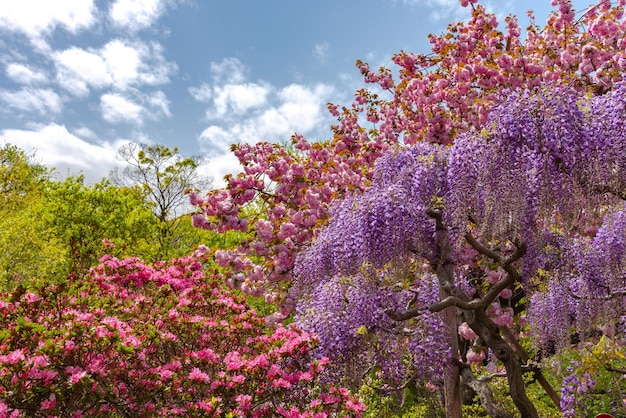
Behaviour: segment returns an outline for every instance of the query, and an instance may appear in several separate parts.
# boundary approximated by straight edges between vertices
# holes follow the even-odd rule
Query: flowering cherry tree
[[[327,359],[313,359],[310,353],[316,343],[315,337],[291,327],[266,328],[264,319],[248,308],[242,298],[229,294],[218,281],[203,272],[204,253],[197,253],[189,257],[148,265],[135,258],[120,260],[106,256],[81,282],[29,291],[22,289],[1,296],[0,305],[0,416],[14,417],[153,416],[188,416],[293,417],[359,416],[365,407],[343,388],[320,384],[318,376],[327,364]]]
[[[552,0],[554,10],[543,27],[531,23],[524,34],[515,16],[505,18],[504,28],[500,28],[496,17],[475,1],[462,0],[461,6],[472,8],[470,20],[451,24],[443,35],[431,35],[432,54],[415,54],[402,51],[393,57],[397,72],[386,67],[374,72],[366,63],[358,62],[357,66],[372,89],[359,89],[352,104],[346,108],[330,103],[328,109],[339,121],[331,127],[332,137],[327,141],[311,142],[299,135],[294,135],[288,145],[266,143],[233,145],[232,150],[241,163],[242,173],[226,177],[226,186],[203,196],[192,195],[191,201],[200,210],[194,218],[194,226],[210,229],[246,231],[251,235],[239,247],[216,254],[216,261],[229,270],[225,278],[230,286],[258,296],[264,294],[269,302],[279,301],[282,309],[276,320],[294,310],[294,301],[285,295],[292,282],[293,265],[297,252],[314,238],[317,230],[328,222],[330,203],[353,192],[367,189],[371,181],[375,161],[387,151],[401,144],[411,144],[421,141],[449,144],[461,133],[484,123],[505,88],[533,88],[547,82],[568,86],[580,96],[607,92],[623,77],[626,46],[626,24],[623,19],[624,0],[613,2],[605,0],[577,15],[568,0]]]
[[[314,288],[316,292],[339,278],[368,275],[376,284],[383,274],[386,286],[370,293],[372,298],[397,288],[398,295],[411,288],[416,295],[400,310],[395,296],[378,304],[388,317],[402,324],[419,326],[422,317],[445,311],[459,316],[458,334],[470,343],[460,350],[454,338],[444,350],[422,354],[416,364],[439,357],[458,369],[465,382],[476,391],[491,416],[511,416],[495,403],[488,387],[474,377],[470,364],[483,364],[487,357],[505,372],[511,398],[523,417],[538,417],[538,413],[526,394],[523,376],[526,371],[533,373],[553,398],[557,397],[516,339],[522,333],[529,333],[535,349],[547,356],[568,345],[574,334],[579,341],[602,332],[615,338],[624,311],[626,282],[626,217],[623,210],[626,197],[626,86],[619,86],[610,93],[584,100],[566,87],[546,86],[538,89],[509,91],[505,100],[491,112],[483,129],[460,133],[452,146],[423,143],[386,154],[377,164],[371,187],[363,194],[356,193],[336,204],[328,226],[320,233],[311,247],[297,256],[295,274],[297,288]],[[427,302],[423,296],[429,292],[425,284],[434,273],[442,292],[435,302]],[[304,312],[304,323],[316,321],[322,309]],[[564,412],[571,412],[571,404],[560,402]],[[425,340],[420,334],[415,345]],[[424,373],[417,366],[412,373]]]

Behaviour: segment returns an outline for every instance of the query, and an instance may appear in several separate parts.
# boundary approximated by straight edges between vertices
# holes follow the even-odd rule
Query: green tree
[[[105,180],[93,186],[85,185],[83,176],[68,178],[61,182],[49,182],[46,189],[46,204],[45,215],[50,235],[63,245],[66,255],[66,268],[68,273],[79,274],[96,264],[99,258],[106,253],[114,255],[139,255],[151,251],[156,233],[156,226],[150,210],[145,204],[142,190],[138,187],[118,187]]]
[[[47,225],[41,214],[45,209],[43,198],[44,187],[49,178],[50,171],[34,161],[34,156],[27,154],[17,146],[8,144],[0,148],[0,289],[5,290],[36,278],[47,278],[59,273],[63,260],[63,254],[58,242],[47,233]]]
[[[28,199],[41,190],[41,186],[49,177],[49,171],[43,166],[35,162],[33,157],[26,154],[23,150],[16,146],[7,144],[0,149],[0,214],[4,215],[6,212],[15,210],[28,204]]]
[[[115,169],[111,172],[110,177],[113,183],[120,186],[127,186],[138,185],[143,189],[144,197],[157,221],[158,232],[157,237],[158,244],[154,258],[165,259],[189,249],[189,229],[185,226],[190,222],[187,216],[191,211],[186,194],[191,190],[208,191],[211,185],[211,179],[201,175],[199,170],[207,161],[199,157],[182,157],[177,148],[171,149],[165,146],[159,145],[152,146],[144,144],[129,143],[118,150],[117,158],[126,165],[121,169]]]
[[[48,235],[48,225],[41,215],[45,208],[43,198],[31,198],[29,205],[18,211],[6,212],[0,219],[0,289],[8,290],[20,284],[28,285],[34,280],[54,281],[59,277],[63,277],[65,254],[59,241],[55,237]]]

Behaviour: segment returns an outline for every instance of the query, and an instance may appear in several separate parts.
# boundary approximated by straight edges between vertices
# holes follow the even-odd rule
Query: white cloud
[[[79,48],[73,47],[55,54],[54,58],[57,64],[57,79],[60,85],[76,96],[83,97],[89,94],[90,88],[104,88],[112,84],[112,79],[104,59],[98,53],[89,52]]]
[[[321,63],[326,63],[328,56],[330,52],[330,45],[326,42],[322,42],[324,43],[319,43],[313,46],[313,56]]]
[[[61,112],[63,106],[60,96],[50,89],[38,89],[26,87],[16,91],[0,90],[0,101],[9,107],[27,113],[35,112],[42,116],[46,116],[50,114],[57,114]]]
[[[202,151],[209,159],[209,163],[206,168],[207,174],[213,178],[215,187],[224,187],[223,176],[227,174],[234,174],[242,170],[237,159],[229,150],[232,143],[255,143],[261,141],[281,142],[286,140],[294,133],[309,134],[328,126],[325,116],[325,105],[334,91],[330,86],[321,84],[314,87],[293,84],[278,90],[274,87],[268,86],[269,92],[267,103],[261,108],[252,114],[242,115],[235,119],[227,122],[223,119],[213,120],[224,122],[219,125],[215,123],[205,129],[198,138]]]
[[[74,0],[52,1],[30,0],[0,0],[0,27],[5,30],[24,34],[32,40],[36,40],[50,33],[60,26],[72,33],[76,33],[91,26],[95,20],[95,8],[92,0]]]
[[[270,88],[266,85],[262,85],[254,83],[247,83],[243,84],[229,84],[222,87],[214,87],[213,100],[214,108],[210,115],[207,111],[207,117],[222,117],[228,114],[240,115],[251,109],[260,107],[267,102],[267,97],[270,92]]]
[[[101,96],[100,107],[103,119],[110,123],[114,123],[127,122],[139,124],[143,123],[143,107],[127,98],[117,94],[105,94]]]
[[[218,188],[224,187],[225,183],[222,178],[228,174],[235,174],[241,171],[241,167],[238,160],[235,155],[230,152],[230,145],[237,140],[231,136],[239,129],[233,128],[228,131],[218,126],[212,125],[204,130],[200,136],[200,140],[203,145],[204,154],[209,160],[208,164],[201,168],[201,174],[213,179],[213,187]]]
[[[165,94],[161,91],[158,91],[146,97],[146,102],[152,110],[150,112],[153,116],[153,118],[157,118],[162,115],[170,118],[171,114],[169,107],[170,103]]]
[[[214,84],[218,85],[221,84],[239,84],[244,82],[246,78],[247,69],[241,61],[236,58],[230,57],[224,59],[220,62],[211,62],[210,67]]]
[[[102,114],[102,118],[106,121],[113,124],[120,123],[128,123],[136,125],[142,125],[145,119],[157,120],[163,117],[170,117],[171,113],[169,107],[170,103],[164,92],[160,91],[149,93],[144,93],[137,91],[133,91],[131,95],[126,94],[108,93],[101,96],[100,101],[100,110]]]
[[[313,86],[293,84],[280,88],[263,81],[256,83],[248,82],[245,77],[247,70],[236,58],[228,58],[218,64],[212,65],[212,80],[230,80],[226,83],[212,85],[205,83],[196,88],[189,88],[190,94],[197,100],[208,104],[206,114],[211,123],[201,134],[198,139],[203,152],[211,159],[220,158],[222,168],[228,167],[229,170],[236,168],[231,159],[221,159],[224,155],[228,155],[231,143],[255,143],[259,141],[279,142],[287,140],[295,132],[305,135],[321,133],[325,136],[330,117],[326,110],[326,103],[334,98],[335,92],[332,86],[320,83]],[[219,179],[227,172],[216,172],[211,174],[215,179]],[[226,67],[231,69],[230,73],[225,72]]]
[[[226,174],[235,174],[241,172],[241,167],[237,158],[232,153],[228,152],[223,154],[211,156],[207,164],[200,167],[199,172],[202,175],[213,179],[212,186],[214,188],[222,188],[226,186],[226,184],[223,179]]]
[[[8,77],[12,80],[17,83],[24,84],[33,84],[45,82],[47,80],[47,76],[44,72],[33,69],[25,65],[18,63],[9,63],[6,68],[6,73]]]
[[[130,85],[137,82],[141,83],[145,81],[145,75],[140,74],[142,63],[142,58],[147,58],[148,53],[144,44],[127,45],[124,41],[114,40],[105,45],[101,50],[101,54],[106,64],[106,68],[111,77],[113,86],[118,89],[124,90]]]
[[[229,153],[229,148],[231,143],[236,142],[229,132],[219,126],[211,125],[202,132],[200,136],[201,141],[205,144],[209,157],[212,158],[224,153]]]
[[[139,67],[138,76],[138,81],[142,84],[150,85],[152,86],[166,84],[170,82],[169,76],[176,73],[178,69],[177,65],[173,62],[169,62],[165,59],[164,50],[164,46],[155,42],[148,44],[138,43],[134,45],[140,52],[141,63]]]
[[[57,53],[53,56],[57,69],[57,79],[61,86],[77,96],[83,97],[87,95],[91,89],[97,89],[112,88],[120,91],[124,91],[132,87],[147,85],[153,86],[169,83],[169,76],[177,70],[176,65],[164,58],[162,46],[156,43],[146,44],[140,41],[132,41],[115,39],[109,42],[100,49],[84,49],[73,47]]]
[[[467,19],[471,16],[471,7],[461,7],[458,0],[401,0],[403,4],[414,6],[425,6],[431,10],[431,16],[434,20],[439,21],[446,20],[463,21]],[[502,22],[507,15],[514,9],[514,1],[497,0],[497,1],[484,0],[479,3],[490,13],[494,13],[498,16],[498,20]]]
[[[430,16],[437,21],[454,19],[457,20],[463,20],[470,16],[471,9],[468,7],[465,8],[461,7],[458,0],[401,0],[403,4],[413,6],[424,7],[424,6],[431,10]]]
[[[275,108],[270,108],[261,114],[256,120],[255,126],[247,125],[245,130],[247,135],[243,136],[246,140],[246,142],[253,142],[256,136],[258,141],[266,140],[267,136],[272,136],[275,141],[280,138],[284,139],[288,138],[290,125],[289,121],[279,109]]]
[[[404,3],[413,4],[425,3],[428,7],[435,8],[441,8],[445,9],[460,8],[459,1],[457,0],[403,0]]]
[[[192,87],[188,90],[191,96],[197,101],[211,104],[206,113],[207,120],[227,118],[231,120],[253,110],[261,108],[268,103],[268,99],[274,87],[265,82],[254,83],[246,81],[247,68],[236,58],[226,58],[220,62],[212,62],[210,67],[213,84],[203,83],[198,87]]]
[[[313,88],[292,84],[272,94],[265,106],[250,114],[242,114],[235,118],[217,119],[223,123],[221,125],[213,124],[202,133],[200,137],[201,146],[210,153],[212,148],[227,151],[231,143],[255,143],[259,141],[267,141],[278,142],[286,140],[294,133],[307,134],[311,133],[319,128],[328,126],[325,120],[325,106],[334,90],[329,86],[320,84]],[[211,112],[211,108],[207,112]]]
[[[278,94],[278,96],[282,103],[279,108],[279,112],[289,121],[290,127],[296,128],[303,133],[311,130],[320,122],[327,100],[333,92],[333,88],[330,85],[318,84],[313,89],[300,85],[293,84],[282,89]]]
[[[287,140],[291,134],[297,132],[303,134],[311,133],[320,127],[328,126],[324,121],[325,113],[325,105],[333,92],[330,86],[320,84],[314,88],[298,85],[290,85],[280,90],[271,97],[273,104],[268,103],[263,107],[252,114],[242,115],[234,119],[217,119],[223,123],[221,125],[213,124],[203,131],[199,139],[204,151],[210,154],[217,152],[227,152],[231,143],[255,143],[259,141],[270,141],[277,142]]]
[[[212,86],[206,83],[202,83],[199,87],[190,87],[188,90],[192,97],[196,100],[202,102],[208,103],[213,95],[213,90]]]
[[[159,0],[118,0],[110,6],[109,15],[115,25],[129,30],[134,31],[146,28],[155,23],[165,10],[165,1]]]
[[[93,141],[97,141],[98,137],[94,131],[85,126],[81,127],[73,130],[74,134],[81,138],[85,138]]]
[[[56,171],[63,175],[68,174],[76,174],[81,170],[88,182],[93,183],[100,181],[102,177],[106,177],[111,169],[118,163],[115,159],[116,150],[124,143],[120,141],[113,143],[107,142],[97,145],[92,144],[69,132],[65,126],[54,124],[50,124],[30,130],[15,130],[11,129],[3,130],[0,134],[0,142],[16,145],[28,152],[34,151],[36,159],[49,168],[56,168]]]

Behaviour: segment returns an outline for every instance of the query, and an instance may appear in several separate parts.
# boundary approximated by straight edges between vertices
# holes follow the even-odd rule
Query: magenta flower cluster
[[[310,356],[316,344],[315,338],[292,327],[268,328],[264,320],[246,305],[242,298],[229,294],[217,279],[205,276],[203,254],[197,253],[193,256],[150,265],[133,258],[123,260],[107,257],[80,282],[30,291],[3,294],[0,302],[0,416],[22,417],[151,416],[263,416],[305,417],[359,416],[364,406],[344,389],[319,383],[319,375],[329,361]]]

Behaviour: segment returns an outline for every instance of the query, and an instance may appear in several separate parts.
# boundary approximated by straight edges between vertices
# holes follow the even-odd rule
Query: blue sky
[[[184,155],[200,155],[210,158],[204,173],[214,177],[216,187],[224,174],[238,172],[236,161],[228,152],[231,142],[286,141],[295,131],[312,140],[328,139],[332,117],[326,112],[326,103],[349,104],[354,90],[364,85],[354,63],[358,58],[374,66],[391,65],[389,57],[397,51],[428,52],[427,33],[441,33],[451,21],[465,19],[469,13],[454,0],[320,0],[307,2],[295,0],[225,0],[0,0],[0,146],[9,143],[19,146],[62,175],[82,172],[90,182],[99,181],[116,164],[115,151],[128,140],[178,147]],[[526,10],[534,9],[538,23],[543,23],[550,9],[550,0],[485,0],[481,2],[502,17],[510,13],[519,15],[525,27]],[[589,1],[578,0],[573,3],[581,9]]]

